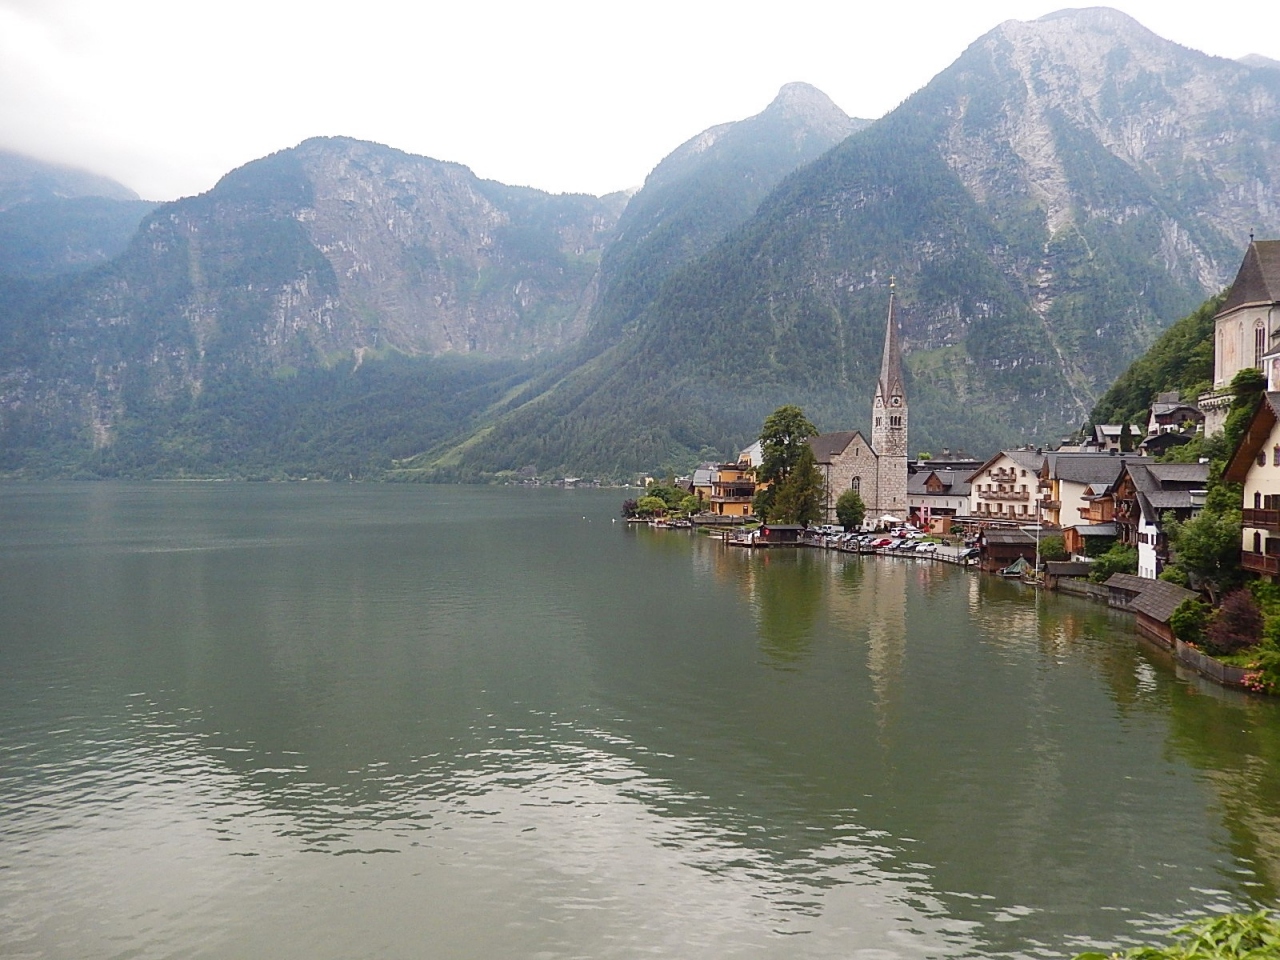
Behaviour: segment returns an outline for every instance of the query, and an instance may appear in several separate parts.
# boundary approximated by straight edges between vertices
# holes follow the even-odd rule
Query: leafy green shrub
[[[1075,960],[1273,960],[1280,955],[1280,924],[1266,909],[1252,914],[1226,914],[1201,920],[1173,931],[1182,939],[1167,947],[1143,946],[1115,953],[1088,952],[1076,955]]]
[[[1204,641],[1204,632],[1213,612],[1211,606],[1200,599],[1187,599],[1182,602],[1170,617],[1170,624],[1176,638],[1186,643],[1201,645]]]
[[[843,492],[837,500],[835,509],[838,523],[850,531],[860,528],[865,518],[866,512],[866,507],[858,491],[850,489]]]
[[[1102,583],[1109,579],[1115,573],[1137,574],[1138,554],[1136,547],[1129,547],[1117,542],[1108,550],[1096,558],[1090,578],[1093,582]]]

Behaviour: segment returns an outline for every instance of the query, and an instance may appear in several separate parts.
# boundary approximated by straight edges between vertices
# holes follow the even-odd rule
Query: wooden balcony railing
[[[1242,551],[1242,566],[1247,570],[1261,574],[1275,576],[1280,575],[1280,556],[1273,556],[1247,551]]]
[[[1274,509],[1267,509],[1245,508],[1242,512],[1242,520],[1243,526],[1280,533],[1280,510]]]
[[[1028,491],[980,491],[978,494],[979,499],[1006,501],[1025,501],[1030,499],[1030,495]]]

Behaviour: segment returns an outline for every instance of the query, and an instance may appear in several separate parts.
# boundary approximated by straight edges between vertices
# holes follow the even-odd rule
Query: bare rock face
[[[313,191],[309,202],[294,212],[307,237],[333,269],[337,290],[334,318],[354,347],[391,348],[410,354],[477,353],[489,356],[531,356],[570,344],[582,335],[601,249],[615,222],[612,213],[593,196],[556,196],[479,180],[464,166],[415,157],[370,144],[313,140],[297,148],[297,159]]]
[[[1159,208],[1164,254],[1171,268],[1186,274],[1207,291],[1228,282],[1251,229],[1270,234],[1280,231],[1280,207],[1274,185],[1280,184],[1280,133],[1273,121],[1280,107],[1280,75],[1263,67],[1212,57],[1164,40],[1120,12],[1105,8],[1063,11],[1031,22],[1007,21],[980,39],[943,75],[954,83],[946,147],[948,161],[980,202],[1011,194],[1027,198],[1042,210],[1050,237],[1098,216],[1120,224],[1145,211]],[[1205,240],[1188,220],[1208,225],[1229,242],[1220,245]],[[1103,153],[1120,163],[1110,170],[1098,166],[1088,152]]]

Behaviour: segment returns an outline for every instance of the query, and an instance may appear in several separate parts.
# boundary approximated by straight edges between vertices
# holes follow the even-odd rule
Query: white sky
[[[640,184],[652,166],[679,143],[710,125],[755,114],[790,80],[812,82],[852,116],[880,117],[949,64],[973,41],[1005,19],[1031,20],[1065,5],[1051,0],[918,0],[914,2],[705,0],[524,0],[393,2],[389,0],[0,0],[0,146],[110,175],[153,200],[205,191],[227,170],[315,135],[348,135],[467,165],[483,177],[550,190],[603,193]],[[1187,46],[1232,58],[1256,52],[1280,60],[1280,2],[1224,0],[1208,5],[1170,0],[1122,0],[1115,5],[1158,34]]]

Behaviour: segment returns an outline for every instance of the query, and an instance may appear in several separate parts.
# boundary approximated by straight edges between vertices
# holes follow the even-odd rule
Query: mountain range
[[[896,279],[915,447],[986,452],[1013,442],[1047,441],[1085,420],[1097,399],[1157,334],[1230,280],[1249,235],[1280,235],[1280,70],[1264,58],[1224,61],[1163,40],[1116,10],[1092,8],[997,26],[898,108],[875,122],[850,119],[814,87],[790,83],[760,115],[709,129],[671,152],[633,196],[557,196],[477,179],[467,168],[340,137],[310,140],[229,173],[208,193],[141,211],[124,248],[87,265],[17,264],[3,217],[43,201],[32,188],[0,216],[0,469],[22,475],[309,475],[468,479],[514,472],[622,477],[733,454],[778,404],[800,403],[822,430],[867,428],[891,275]],[[0,162],[0,199],[11,194]]]

